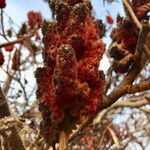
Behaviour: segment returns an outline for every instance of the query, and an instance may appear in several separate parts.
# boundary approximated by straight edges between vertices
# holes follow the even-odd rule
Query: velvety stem
[[[59,137],[59,150],[67,150],[68,142],[68,135],[64,132],[66,131],[61,131]]]

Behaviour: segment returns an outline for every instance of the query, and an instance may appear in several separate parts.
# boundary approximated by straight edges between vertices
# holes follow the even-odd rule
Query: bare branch
[[[22,37],[10,42],[5,43],[0,45],[0,48],[7,46],[13,45],[19,43],[21,43],[26,40],[30,38],[36,34],[37,30],[35,30],[31,32],[27,35]]]
[[[127,93],[129,94],[133,94],[139,92],[145,91],[146,90],[150,90],[150,80],[146,81],[143,81],[138,84],[132,85],[127,86]]]
[[[141,30],[142,29],[142,25],[141,24],[137,18],[131,7],[127,1],[128,0],[123,0],[123,3],[127,9],[129,13],[130,17],[132,20],[132,21],[137,28]]]
[[[117,135],[114,130],[109,127],[108,130],[110,133],[115,144],[118,150],[122,149],[121,148],[120,142],[118,137],[117,136]]]

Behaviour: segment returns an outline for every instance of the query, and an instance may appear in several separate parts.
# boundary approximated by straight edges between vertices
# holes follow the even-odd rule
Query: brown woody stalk
[[[125,7],[125,9],[126,7],[128,12],[130,12],[128,14],[133,24],[140,30],[142,29],[142,25],[141,24],[134,13],[129,3],[128,4],[128,0],[123,0],[123,3]]]
[[[61,131],[59,137],[59,150],[67,150],[68,142],[68,135],[64,132],[66,131]]]
[[[138,84],[133,85],[129,86],[127,86],[127,93],[129,94],[133,94],[138,92],[147,91],[145,90],[150,90],[150,80],[146,81],[143,81]]]

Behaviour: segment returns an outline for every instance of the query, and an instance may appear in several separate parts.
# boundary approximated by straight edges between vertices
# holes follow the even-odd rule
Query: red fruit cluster
[[[44,47],[43,53],[44,63],[44,67],[37,69],[36,73],[38,88],[37,93],[37,97],[39,100],[40,106],[40,110],[43,116],[42,129],[43,135],[47,141],[51,144],[57,139],[58,139],[57,132],[63,128],[63,127],[68,130],[71,130],[74,125],[79,119],[82,115],[87,117],[95,113],[103,101],[102,93],[103,95],[104,78],[102,73],[98,71],[99,62],[101,59],[104,52],[105,46],[102,41],[99,37],[99,30],[91,14],[92,8],[91,3],[87,0],[80,0],[69,1],[69,0],[57,2],[53,0],[50,3],[51,8],[54,8],[53,11],[54,16],[57,20],[57,22],[44,22],[43,27],[43,39]],[[51,139],[51,135],[55,135],[55,138]]]
[[[8,45],[10,46],[6,46],[5,49],[7,52],[11,52],[13,50],[14,46],[15,45]]]
[[[12,63],[12,69],[14,70],[18,70],[19,68],[20,56],[20,52],[19,51],[15,51],[14,58],[13,56]]]
[[[148,0],[133,0],[132,2],[132,6],[135,13],[139,20],[142,21],[144,19],[149,19],[148,15],[147,15],[149,11],[150,13],[150,1]]]
[[[1,50],[0,51],[0,66],[2,66],[4,62],[4,56]]]
[[[106,16],[106,20],[108,24],[112,25],[114,23],[114,19],[110,16]]]
[[[10,29],[7,30],[7,35],[10,37],[12,37],[12,30]]]
[[[136,48],[138,38],[139,30],[134,27],[131,21],[127,18],[126,17],[123,22],[123,19],[119,15],[117,19],[117,23],[118,27],[112,32],[112,39],[113,41],[109,51],[110,57],[112,57],[114,59],[113,64],[113,68],[115,72],[120,73],[126,73],[129,69],[131,65],[132,65],[134,60],[134,56]],[[149,0],[133,0],[132,3],[133,10],[135,10],[135,13],[139,20],[143,19],[141,20],[147,19],[147,6],[149,6],[148,3]],[[142,6],[146,9],[139,10],[141,9],[137,9]]]
[[[37,35],[36,36],[36,41],[42,40],[41,39],[41,38],[39,34]]]
[[[30,11],[30,13],[29,11],[27,15],[28,17],[28,24],[32,30],[33,29],[36,27],[38,27],[39,28],[42,24],[42,17],[40,12],[38,12]]]
[[[114,41],[113,42],[111,47],[109,51],[110,56],[113,58],[114,58],[114,62],[113,67],[115,72],[123,73],[127,72],[130,66],[133,62],[135,49],[136,49],[136,45],[138,38],[137,34],[134,29],[134,28],[129,20],[125,20],[125,21],[121,23],[115,31],[114,35],[112,36]]]
[[[0,0],[0,8],[5,8],[6,6],[6,0]]]

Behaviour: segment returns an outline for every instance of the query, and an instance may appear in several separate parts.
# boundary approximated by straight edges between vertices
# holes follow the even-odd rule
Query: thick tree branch
[[[127,1],[128,0],[123,0],[123,3],[127,9],[127,11],[130,13],[128,13],[130,18],[133,20],[131,20],[136,27],[140,30],[142,29],[142,25],[141,24],[137,18],[131,7]]]
[[[145,91],[146,90],[150,90],[150,80],[146,81],[143,81],[138,84],[132,85],[127,86],[127,93],[129,94],[133,94],[139,92]]]

